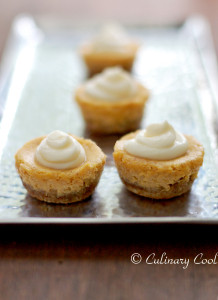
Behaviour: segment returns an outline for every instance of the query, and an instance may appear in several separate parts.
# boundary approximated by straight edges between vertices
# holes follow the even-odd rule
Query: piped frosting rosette
[[[43,165],[43,166],[55,169],[67,169],[74,168],[79,166],[86,160],[86,156],[85,151],[81,144],[74,138],[70,135],[61,131],[57,130],[50,133],[47,137],[43,139],[39,146],[37,148],[35,154],[35,158],[39,164]]]
[[[98,35],[94,38],[93,39],[91,43],[92,45],[92,49],[97,52],[121,52],[125,51],[125,47],[130,43],[127,35],[125,31],[122,26],[119,25],[114,23],[112,24],[106,24],[101,30]]]
[[[108,68],[100,74],[95,76],[86,83],[85,88],[86,93],[95,99],[105,101],[112,101],[110,102],[126,99],[136,94],[137,90],[137,85],[133,78],[125,71],[118,67],[111,67],[113,68]]]
[[[139,131],[135,138],[132,139],[125,142],[124,149],[129,153],[136,156],[150,159],[155,160],[170,160],[181,156],[185,154],[188,148],[188,143],[184,135],[178,132],[166,121],[162,122],[164,123],[154,124],[149,125],[145,130]]]

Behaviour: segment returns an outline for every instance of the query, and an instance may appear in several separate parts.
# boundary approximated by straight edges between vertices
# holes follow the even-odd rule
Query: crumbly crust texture
[[[75,99],[79,105],[85,121],[87,128],[90,132],[102,134],[124,133],[138,129],[142,118],[144,113],[144,107],[147,100],[148,100],[149,94],[148,90],[140,84],[138,84],[138,91],[136,95],[127,99],[114,102],[97,100],[92,98],[86,94],[85,89],[83,85],[79,87],[76,91],[75,95]]]
[[[24,186],[26,188],[30,195],[40,200],[53,203],[70,203],[83,200],[92,194],[100,178],[105,163],[106,157],[99,147],[95,143],[90,140],[74,137],[84,147],[86,154],[86,161],[81,166],[72,169],[60,170],[45,167],[39,164],[35,159],[34,155],[37,147],[45,136],[34,139],[28,142],[21,148],[17,152],[15,156],[15,164]]]
[[[80,54],[84,61],[89,71],[89,75],[91,76],[97,73],[101,72],[106,68],[115,66],[119,66],[128,71],[130,71],[134,62],[135,58],[138,48],[138,44],[134,43],[130,43],[132,44],[126,45],[125,51],[119,52],[99,52],[93,51],[92,46],[88,44],[83,45],[80,49]]]
[[[166,161],[160,161],[137,157],[127,153],[124,149],[124,141],[130,139],[134,138],[138,131],[126,135],[116,142],[113,155],[115,163],[119,173],[120,178],[129,190],[139,195],[146,197],[157,199],[169,199],[181,195],[186,192],[191,188],[193,182],[197,176],[199,169],[203,162],[204,151],[203,147],[194,137],[186,135],[189,145],[188,151],[182,156],[178,158]]]

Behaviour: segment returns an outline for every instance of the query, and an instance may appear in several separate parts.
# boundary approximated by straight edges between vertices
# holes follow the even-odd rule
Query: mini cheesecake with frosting
[[[15,163],[16,167],[24,186],[32,197],[46,202],[57,203],[70,203],[80,201],[90,196],[93,192],[100,178],[105,162],[105,155],[97,145],[93,141],[81,138],[56,130],[45,136],[36,138],[26,143],[17,152],[15,156]]]
[[[148,91],[144,86],[139,83],[125,71],[119,67],[114,67],[103,70],[103,72],[95,76],[77,88],[75,94],[75,98],[80,107],[82,113],[88,129],[91,132],[105,134],[120,133],[124,133],[138,129],[144,112],[144,107],[149,95]]]
[[[139,195],[156,199],[169,199],[181,195],[190,190],[192,184],[197,177],[198,172],[203,162],[204,151],[203,147],[194,137],[186,135],[176,131],[167,121],[161,123],[149,125],[145,130],[140,130],[126,135],[116,142],[113,155],[122,182],[126,185],[127,189]]]
[[[100,32],[89,41],[81,46],[79,52],[85,63],[89,71],[90,75],[101,72],[106,68],[114,66],[120,66],[126,70],[129,71],[132,67],[137,51],[139,47],[139,43],[130,38],[126,32],[123,27],[118,24],[106,24],[100,31]]]

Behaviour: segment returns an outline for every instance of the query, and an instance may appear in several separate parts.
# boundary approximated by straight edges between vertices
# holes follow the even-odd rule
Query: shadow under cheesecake
[[[75,202],[70,204],[63,204],[47,203],[36,199],[27,194],[23,201],[21,217],[30,217],[53,218],[64,218],[95,217],[97,213],[97,209],[95,201],[93,201],[93,196],[90,196],[84,200],[79,202]]]
[[[180,196],[169,199],[165,199],[159,200],[148,198],[141,196],[135,194],[129,191],[124,187],[120,190],[119,199],[119,205],[122,210],[124,216],[139,217],[171,217],[186,216],[191,215],[190,208],[190,202],[191,202],[196,204],[196,207],[199,207],[198,200],[190,191]]]
[[[114,204],[112,200],[111,206],[113,207],[113,212],[111,217],[153,217],[183,217],[200,215],[198,199],[192,192],[188,192],[180,196],[167,200],[157,200],[144,197],[135,194],[129,191],[123,186],[120,190],[119,194],[117,194],[119,201]],[[27,194],[23,201],[22,210],[19,217],[29,217],[52,218],[97,218],[106,217],[106,210],[108,205],[107,200],[101,201],[98,195],[99,191],[93,193],[93,195],[82,201],[69,204],[55,204],[43,202],[36,199]]]

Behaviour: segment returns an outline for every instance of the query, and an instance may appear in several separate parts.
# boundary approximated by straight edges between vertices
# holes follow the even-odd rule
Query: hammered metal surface
[[[147,217],[172,217],[172,221],[175,217],[212,218],[218,218],[218,180],[213,141],[215,137],[211,126],[214,116],[213,105],[209,89],[192,39],[183,28],[136,28],[129,28],[132,35],[140,39],[141,45],[132,73],[134,77],[149,88],[151,96],[145,111],[142,126],[154,122],[159,122],[166,119],[177,129],[185,133],[193,135],[205,146],[205,159],[202,167],[190,193],[167,201],[157,201],[141,197],[128,192],[120,181],[112,158],[113,146],[119,136],[90,136],[86,130],[79,110],[73,98],[75,88],[86,79],[86,70],[77,53],[77,47],[88,34],[84,31],[79,32],[73,30],[44,33],[44,39],[37,45],[31,42],[26,42],[21,49],[16,62],[9,86],[8,95],[0,131],[1,136],[0,159],[0,218],[9,218],[18,219],[23,217],[56,218],[112,218],[145,217],[145,222]],[[29,140],[48,133],[55,129],[59,129],[80,136],[91,138],[100,146],[107,156],[107,162],[100,181],[93,195],[84,202],[67,205],[54,205],[41,202],[31,198],[23,187],[14,167],[14,155],[17,149]]]

